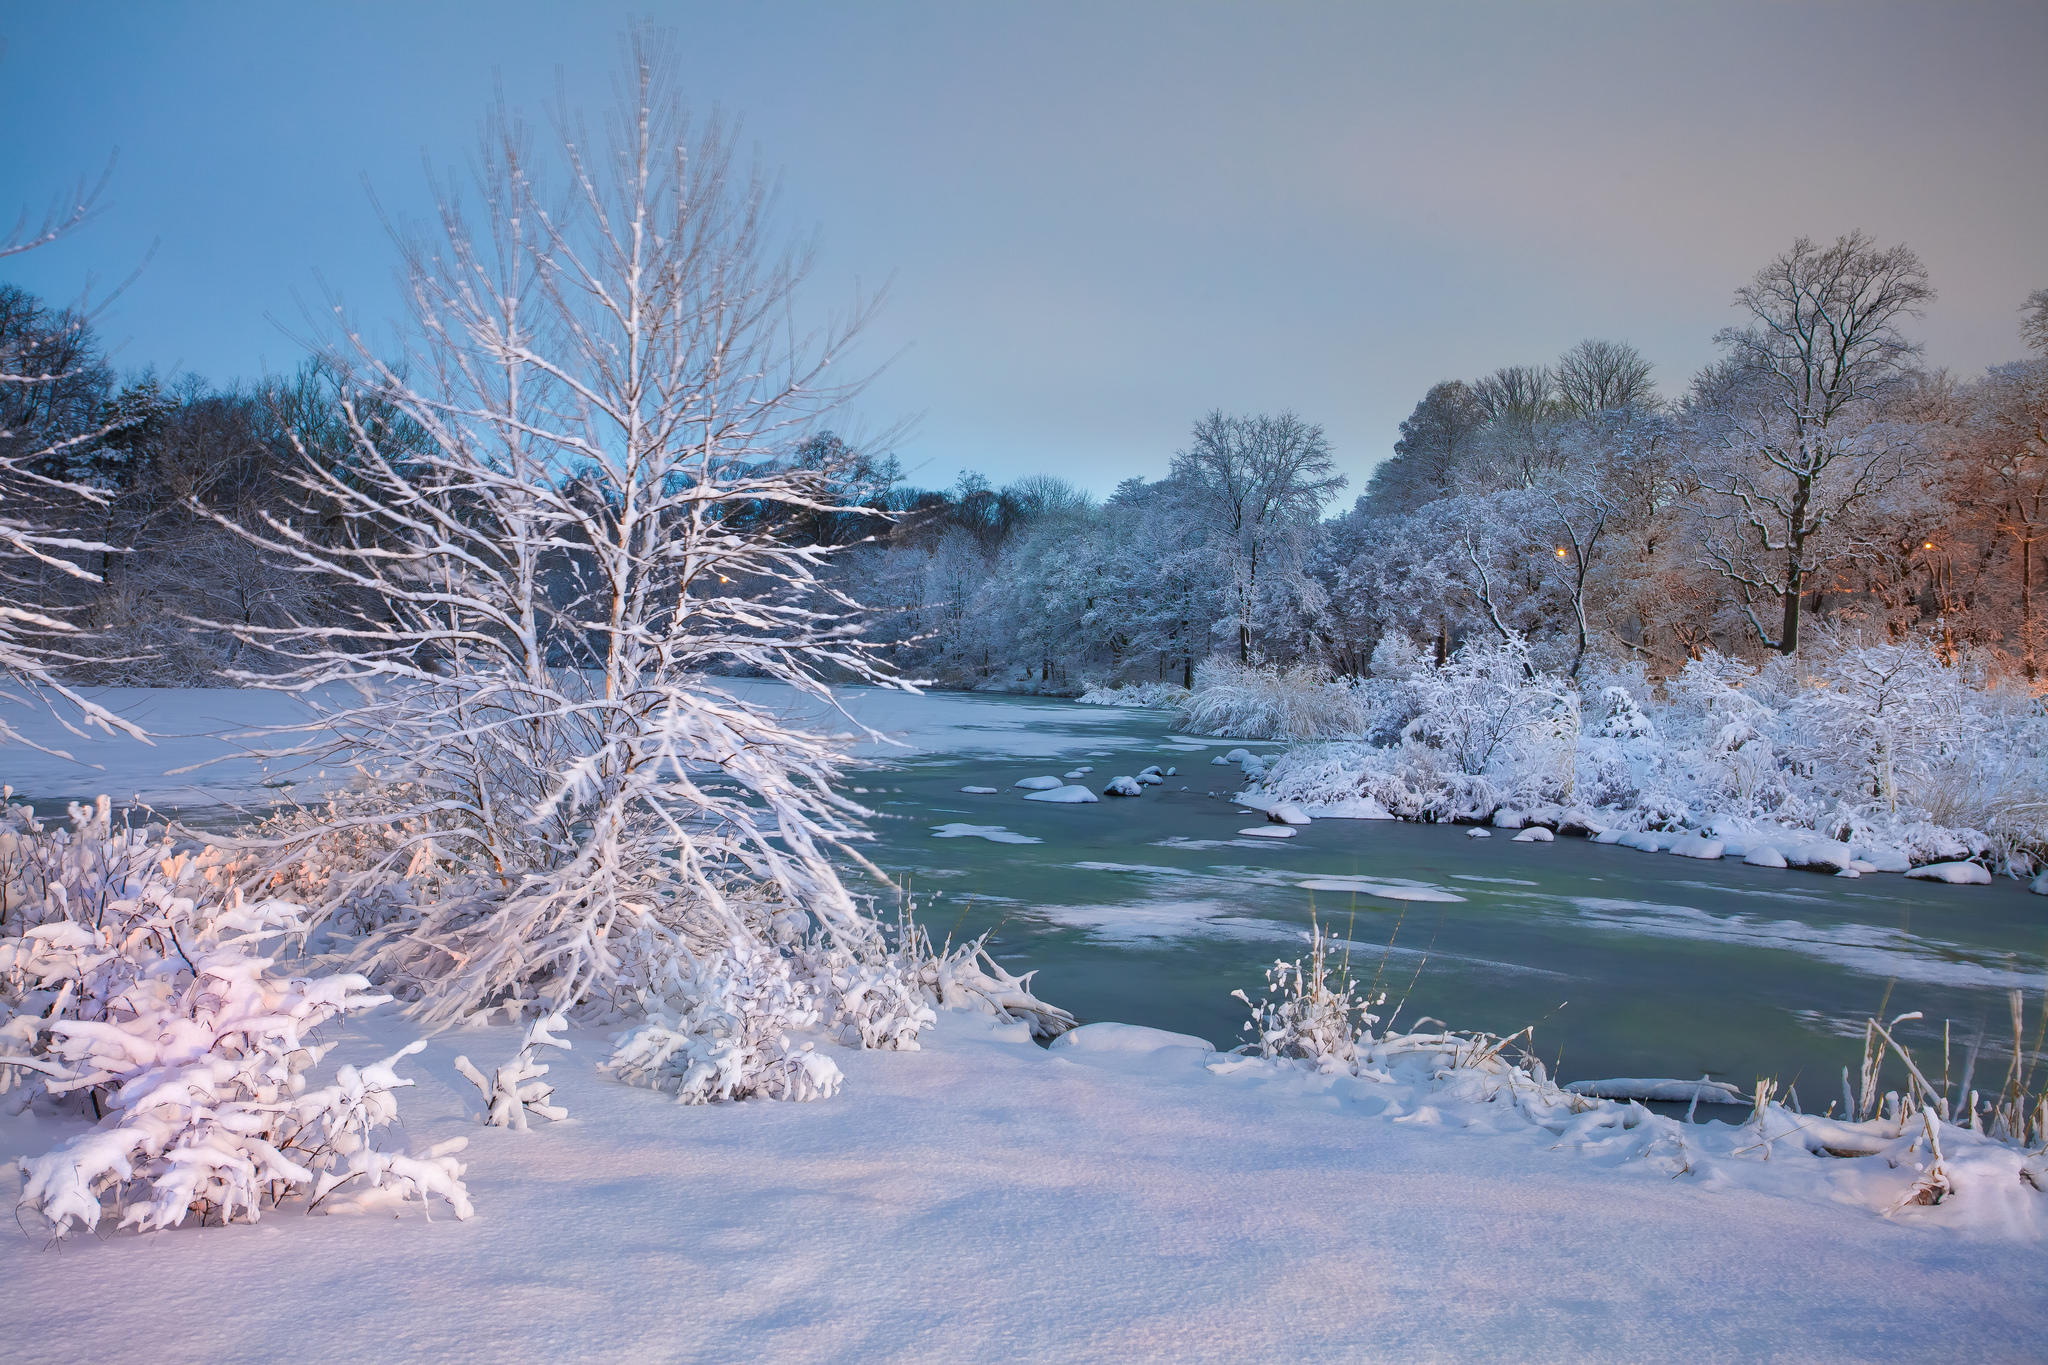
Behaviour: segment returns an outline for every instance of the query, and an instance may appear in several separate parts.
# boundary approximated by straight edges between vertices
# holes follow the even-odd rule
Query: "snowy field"
[[[511,1030],[452,1034],[411,1062],[404,1126],[417,1143],[466,1132],[474,1218],[269,1215],[259,1225],[80,1238],[53,1248],[25,1235],[0,1241],[13,1361],[78,1360],[87,1301],[99,1359],[266,1361],[283,1358],[801,1360],[1743,1357],[1848,1360],[1935,1354],[1994,1359],[2036,1358],[2047,1318],[2039,1246],[1724,1184],[1673,1178],[1662,1166],[1553,1150],[1547,1134],[1468,1135],[1456,1106],[1392,1121],[1368,1087],[1301,1076],[1212,1076],[1188,1048],[1141,1054],[1046,1051],[973,1015],[947,1013],[925,1052],[836,1054],[849,1082],[824,1103],[685,1107],[594,1073],[595,1035],[554,1068],[569,1120],[522,1133],[476,1127],[451,1058],[510,1052]],[[13,1118],[0,1124],[0,1148],[10,1157],[51,1137]],[[381,1045],[408,1035],[388,1018],[369,1029]]]

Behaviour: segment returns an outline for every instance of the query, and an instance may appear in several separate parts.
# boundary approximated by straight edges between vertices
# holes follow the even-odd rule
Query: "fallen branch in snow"
[[[567,1109],[550,1103],[554,1087],[539,1079],[547,1074],[550,1066],[535,1060],[535,1049],[546,1046],[570,1051],[572,1044],[552,1035],[567,1026],[564,1014],[558,1011],[534,1020],[512,1059],[496,1068],[489,1079],[464,1056],[455,1058],[455,1068],[478,1088],[484,1103],[483,1124],[526,1131],[528,1111],[554,1122],[567,1116]]]

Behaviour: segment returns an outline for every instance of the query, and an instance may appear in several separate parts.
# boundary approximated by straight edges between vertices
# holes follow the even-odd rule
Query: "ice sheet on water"
[[[1829,898],[1795,891],[1726,885],[1696,880],[1672,880],[1667,885],[1708,892],[1717,895],[1737,895],[1751,898],[1824,905],[1833,903]]]
[[[980,838],[991,842],[1009,844],[1041,844],[1041,839],[1010,831],[999,825],[979,825],[956,822],[935,826],[932,831],[935,837],[948,839],[965,837]]]
[[[1383,899],[1422,902],[1463,903],[1466,898],[1444,889],[1427,884],[1408,881],[1355,876],[1329,876],[1307,879],[1296,884],[1303,889],[1335,893],[1356,893],[1370,895]]]
[[[1566,897],[1586,922],[1601,927],[1656,936],[1776,948],[1806,956],[1876,979],[1896,979],[1938,986],[2037,990],[2047,965],[2035,955],[2004,954],[1999,961],[1986,961],[1966,947],[1886,927],[1855,924],[1814,925],[1792,920],[1762,920],[1739,914],[1721,915],[1683,905],[1593,897]]]
[[[1098,861],[1081,861],[1071,865],[1078,870],[1134,874],[1142,874],[1181,877],[1200,876],[1184,869],[1155,865],[1132,864]]]
[[[1203,937],[1245,940],[1286,940],[1295,936],[1295,927],[1283,923],[1239,914],[1237,905],[1221,900],[1154,899],[1135,902],[1093,905],[1043,906],[1029,912],[1054,924],[1085,932],[1092,938],[1111,944],[1139,945],[1183,938]]]

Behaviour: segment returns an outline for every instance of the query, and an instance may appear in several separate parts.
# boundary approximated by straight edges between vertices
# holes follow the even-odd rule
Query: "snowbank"
[[[147,1346],[153,1358],[1149,1359],[1706,1357],[2033,1356],[2047,1322],[2036,1252],[1989,1232],[1933,1235],[1944,1209],[1908,1208],[1896,1218],[1710,1174],[1673,1179],[1676,1151],[1639,1160],[1625,1131],[1571,1145],[1492,1104],[1266,1063],[1214,1071],[1196,1047],[1038,1049],[1019,1028],[948,1012],[918,1053],[838,1052],[849,1085],[822,1104],[689,1107],[603,1077],[589,1061],[603,1041],[585,1034],[549,1075],[571,1120],[526,1133],[476,1126],[451,1039],[417,1056],[406,1127],[419,1143],[468,1135],[469,1184],[480,1214],[469,1222],[273,1216],[259,1227],[68,1243],[60,1252],[21,1235],[0,1239],[0,1272],[9,1288],[8,1357],[25,1365],[78,1359],[81,1303],[91,1303],[90,1341]],[[375,1018],[342,1042],[348,1059],[375,1058],[406,1034]],[[1784,1147],[1739,1169],[1789,1181],[1816,1160]],[[35,1123],[0,1117],[0,1159],[41,1147]],[[495,1057],[517,1046],[517,1029],[464,1032],[460,1048]]]
[[[1959,884],[1988,881],[1991,871],[2027,878],[2048,862],[2048,716],[2034,700],[1983,686],[1921,646],[1885,645],[1757,667],[1713,656],[1696,661],[1657,693],[1637,675],[1576,688],[1534,669],[1525,649],[1512,644],[1469,646],[1440,669],[1419,660],[1381,659],[1395,671],[1351,690],[1372,716],[1349,739],[1302,744],[1271,760],[1233,754],[1270,803],[1293,802],[1314,816],[1377,810],[1402,819],[1580,832],[1642,851],[1856,875],[1930,865],[1976,867],[1985,877],[1958,870],[1926,875]],[[1236,708],[1242,684],[1231,680],[1214,691],[1218,711]],[[1190,701],[1190,714],[1207,704],[1200,689]]]
[[[1081,704],[1168,710],[1177,709],[1190,695],[1188,689],[1169,683],[1134,684],[1128,683],[1117,686],[1091,688],[1075,699]]]

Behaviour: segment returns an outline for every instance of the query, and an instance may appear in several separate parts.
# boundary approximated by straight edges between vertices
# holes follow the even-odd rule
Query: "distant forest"
[[[1099,683],[1189,682],[1202,660],[1321,665],[1337,676],[1369,675],[1375,650],[1394,638],[1442,659],[1468,640],[1525,637],[1544,666],[1575,674],[1595,658],[1665,677],[1705,650],[1755,657],[1820,638],[1927,638],[2041,688],[2048,660],[2048,289],[2027,299],[2017,314],[2028,355],[1970,377],[1924,367],[1911,324],[1934,290],[1913,251],[1852,234],[1829,244],[1800,240],[1734,292],[1741,323],[1718,334],[1719,358],[1673,393],[1659,390],[1647,361],[1628,343],[1588,339],[1553,360],[1435,384],[1419,398],[1395,446],[1351,505],[1324,428],[1299,413],[1200,415],[1157,479],[1130,478],[1102,500],[1048,475],[997,487],[970,471],[944,490],[910,486],[887,451],[859,449],[827,430],[792,439],[781,460],[816,473],[834,495],[816,509],[724,507],[735,522],[775,517],[792,543],[833,548],[818,573],[867,610],[865,630],[902,674],[950,687],[1071,693]],[[0,389],[0,451],[46,481],[22,515],[105,547],[79,559],[96,580],[51,561],[13,566],[17,607],[70,623],[63,672],[75,682],[192,685],[269,670],[263,632],[325,620],[354,621],[378,611],[233,528],[288,523],[317,538],[356,533],[328,491],[360,455],[344,397],[389,455],[428,439],[316,361],[288,377],[221,386],[195,376],[117,375],[88,318],[0,284],[0,358],[8,372],[53,378]],[[575,547],[565,546],[556,573],[575,575]]]

